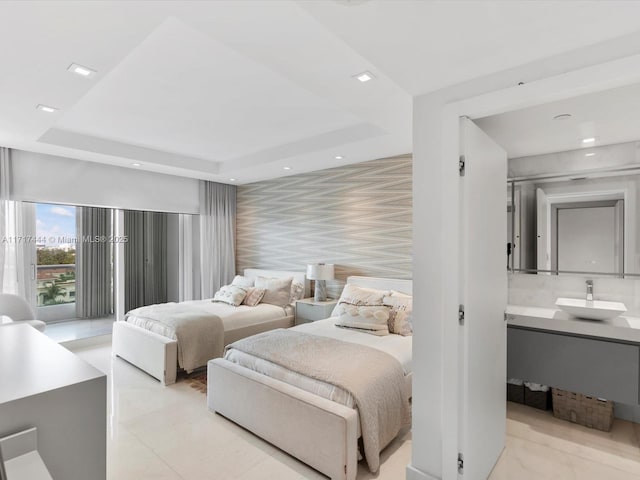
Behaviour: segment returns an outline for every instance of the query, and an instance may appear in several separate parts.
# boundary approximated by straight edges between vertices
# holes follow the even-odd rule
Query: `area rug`
[[[203,373],[199,373],[192,376],[187,379],[191,387],[203,393],[207,394],[207,373],[205,372]]]

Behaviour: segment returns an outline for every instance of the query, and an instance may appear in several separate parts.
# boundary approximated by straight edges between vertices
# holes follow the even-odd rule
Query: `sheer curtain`
[[[0,147],[0,244],[0,290],[4,293],[14,293],[8,291],[11,275],[8,271],[11,267],[6,264],[11,261],[12,254],[9,250],[12,246],[9,230],[12,222],[9,218],[9,214],[11,199],[11,176],[10,153],[8,148],[4,147]]]
[[[194,262],[194,255],[196,245],[194,241],[194,220],[193,215],[187,214],[179,214],[178,241],[178,277],[178,297],[180,301],[195,300],[200,287],[196,285],[195,277],[198,265]]]
[[[112,313],[113,296],[112,291],[112,243],[108,240],[112,233],[112,213],[110,209],[90,207],[76,207],[76,226],[77,232],[76,255],[76,315],[80,318],[92,318],[108,316]]]
[[[236,213],[236,186],[223,184],[207,181],[201,181],[200,217],[201,279],[201,290],[202,298],[211,298],[220,287],[231,282],[235,274],[235,235]]]
[[[0,292],[20,295],[34,308],[36,304],[36,290],[35,285],[36,263],[36,233],[35,204],[12,201],[11,153],[8,148],[0,147]]]

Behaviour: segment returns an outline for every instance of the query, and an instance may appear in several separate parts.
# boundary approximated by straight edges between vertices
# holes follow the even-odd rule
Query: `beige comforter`
[[[222,356],[224,344],[224,330],[223,323],[220,317],[195,306],[176,303],[166,303],[141,307],[130,311],[126,314],[125,319],[135,320],[133,323],[153,331],[159,329],[158,333],[176,340],[178,345],[178,362],[179,366],[189,372],[206,364],[208,360]],[[144,321],[147,325],[139,325]]]
[[[292,330],[279,329],[250,337],[229,345],[227,349],[236,349],[274,363],[296,372],[337,386],[351,393],[355,400],[359,415],[364,447],[365,458],[371,471],[376,472],[379,468],[379,453],[398,433],[400,429],[410,424],[410,410],[409,397],[405,387],[404,372],[400,362],[390,355],[374,348],[325,337],[307,334]]]

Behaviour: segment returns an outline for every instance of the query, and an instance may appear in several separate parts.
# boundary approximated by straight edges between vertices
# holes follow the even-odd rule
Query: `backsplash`
[[[551,308],[555,308],[555,302],[558,297],[586,298],[586,280],[593,279],[594,289],[594,299],[599,300],[623,302],[628,310],[626,315],[640,317],[640,279],[630,279],[610,278],[586,275],[582,276],[574,275],[569,276],[557,275],[551,275],[509,274],[509,283],[508,298],[509,304]]]

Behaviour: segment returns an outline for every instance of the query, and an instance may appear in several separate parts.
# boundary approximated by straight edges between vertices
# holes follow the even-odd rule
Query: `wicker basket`
[[[553,412],[556,417],[591,428],[609,432],[613,422],[613,402],[586,395],[554,388],[552,389],[553,405]]]
[[[524,404],[525,400],[524,395],[525,395],[524,390],[524,385],[518,385],[507,383],[507,401]]]
[[[547,391],[539,391],[531,390],[528,386],[524,385],[524,403],[529,406],[539,409],[544,410],[549,410],[551,407],[551,392],[549,388]]]

